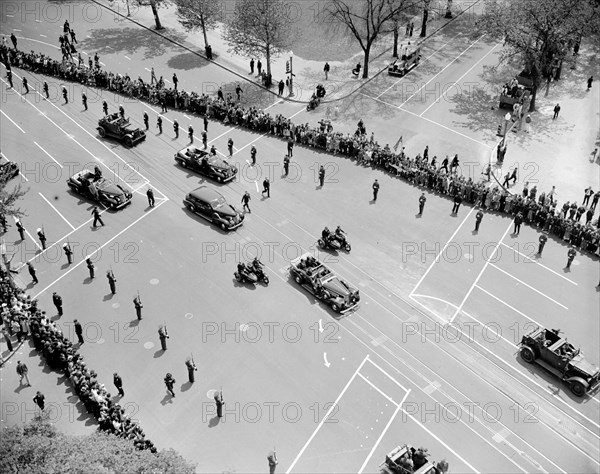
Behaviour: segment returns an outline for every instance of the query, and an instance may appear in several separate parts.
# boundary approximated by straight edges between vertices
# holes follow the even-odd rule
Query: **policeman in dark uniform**
[[[173,127],[175,135],[176,140],[177,139],[179,135],[179,125],[176,119],[173,123]]]
[[[62,301],[62,297],[55,292],[53,292],[53,297],[52,295],[53,303],[57,309],[58,315],[58,316],[62,316],[63,314]]]
[[[571,264],[573,260],[576,255],[576,251],[575,248],[571,247],[568,251],[568,259],[567,263],[566,268],[570,269]]]
[[[87,267],[89,271],[90,279],[93,279],[95,275],[95,267],[90,258],[87,258],[86,261]]]
[[[289,172],[289,167],[290,159],[289,155],[285,155],[283,160],[284,172],[284,176],[288,176]]]
[[[74,327],[76,335],[77,335],[79,344],[81,345],[85,342],[83,338],[83,329],[81,325],[76,318],[74,321]]]
[[[167,391],[173,396],[171,397],[175,397],[175,393],[174,393],[173,389],[175,382],[176,382],[171,373],[167,373],[165,379],[164,377],[164,382],[167,388]]]
[[[204,151],[207,147],[207,134],[206,130],[203,130],[201,134],[201,135],[203,146]]]
[[[14,87],[13,83],[12,72],[11,70],[7,70],[7,79],[9,83],[10,88],[12,88]]]
[[[16,221],[16,226],[20,236],[20,240],[25,240],[25,229],[21,221],[19,220]]]
[[[320,187],[323,187],[324,185],[325,174],[325,170],[323,166],[321,165],[319,169],[319,177]]]
[[[116,279],[112,270],[108,270],[106,275],[109,282],[110,289],[112,294],[116,294]]]
[[[102,105],[103,109],[103,112],[106,114],[104,115],[108,115],[108,105],[106,101],[103,101]]]
[[[125,395],[123,388],[123,384],[122,379],[119,375],[119,374],[115,372],[113,376],[113,381],[115,386],[118,390],[119,395],[122,397]]]
[[[189,383],[194,383],[195,381],[195,376],[194,372],[198,370],[195,364],[191,358],[188,358],[185,363],[188,371],[188,375]]]
[[[247,210],[250,214],[251,212],[249,205],[249,202],[251,198],[251,197],[248,191],[246,191],[243,196],[241,201],[243,204],[243,210]]]
[[[28,82],[26,78],[24,76],[22,80],[23,87],[25,90],[26,91],[25,94],[28,94],[29,92]]]
[[[222,391],[215,391],[214,399],[216,404],[217,411],[217,415],[220,419],[223,415],[222,414],[222,408],[225,403],[223,399]]]
[[[46,238],[44,233],[42,229],[40,228],[37,229],[37,234],[41,244],[43,250],[46,250]]]
[[[293,155],[293,150],[294,142],[292,138],[290,137],[289,136],[287,143],[287,148],[288,154],[291,158]]]
[[[167,330],[165,326],[161,325],[159,328],[158,333],[161,345],[162,350],[165,351],[167,350],[167,343],[166,341],[169,337]]]
[[[480,210],[479,210],[476,215],[475,231],[478,232],[483,216],[483,212]]]
[[[71,248],[68,243],[64,243],[63,245],[63,249],[67,258],[69,266],[71,263],[72,265],[72,258],[73,252]]]
[[[28,270],[33,280],[33,283],[36,284],[39,282],[37,278],[35,269],[31,263],[29,262],[27,263],[28,269]]]
[[[119,108],[119,113],[121,118],[124,119],[125,117],[125,113],[124,108],[120,103]]]
[[[147,194],[148,202],[148,203],[150,207],[154,207],[155,203],[154,193],[153,192],[152,188],[149,188],[146,193]]]
[[[94,218],[93,225],[93,227],[96,227],[98,221],[103,227],[104,225],[104,224],[101,218],[100,212],[98,208],[99,207],[94,207],[92,211],[92,214]]]
[[[541,256],[545,245],[548,239],[546,235],[545,234],[541,234],[539,238],[538,255]]]
[[[376,178],[372,186],[373,192],[373,201],[376,201],[380,186],[377,179]]]
[[[204,115],[203,117],[203,121],[204,131],[206,131],[207,133],[208,127],[208,120],[207,115]]]
[[[424,193],[423,192],[419,199],[419,211],[418,215],[422,215],[423,213],[424,208],[426,200],[426,197]]]
[[[83,93],[82,91],[82,101],[84,108],[87,112],[88,109],[87,102],[87,96],[84,91]]]
[[[145,129],[148,130],[149,128],[149,118],[147,113],[145,112],[144,111],[143,120],[145,127]]]
[[[142,311],[143,306],[141,302],[141,299],[138,294],[133,300],[133,302],[136,312],[137,318],[138,320],[142,320]]]
[[[454,197],[453,202],[454,203],[453,205],[452,214],[457,214],[459,210],[460,206],[462,202],[462,198],[460,194],[460,193],[457,192]]]
[[[265,178],[263,182],[263,190],[262,192],[263,196],[266,192],[268,198],[269,196],[270,198],[270,182],[268,178]]]
[[[233,149],[234,143],[232,139],[233,138],[229,138],[227,143],[229,155],[230,159],[231,158],[233,154]]]
[[[252,164],[253,167],[256,163],[256,157],[257,151],[255,146],[253,144],[250,151],[251,156]]]
[[[194,133],[193,129],[191,125],[189,125],[188,130],[188,136],[191,144],[194,140],[193,132]]]
[[[521,212],[518,212],[514,219],[514,229],[513,233],[514,235],[518,235],[519,234],[521,225],[523,220],[523,216]]]
[[[159,134],[162,134],[162,117],[160,116],[158,116],[157,121],[157,127],[159,130]]]
[[[65,101],[65,104],[68,104],[68,92],[66,88],[66,87],[63,86],[62,90],[62,94]]]

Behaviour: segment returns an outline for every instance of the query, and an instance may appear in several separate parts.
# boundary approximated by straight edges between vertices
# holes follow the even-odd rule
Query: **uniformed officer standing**
[[[285,155],[283,161],[284,172],[284,176],[288,176],[289,172],[289,167],[290,159],[289,155]]]
[[[514,235],[518,235],[519,234],[521,225],[523,220],[523,216],[521,212],[518,212],[514,219],[514,229],[513,233]]]
[[[66,87],[63,86],[62,90],[62,94],[65,101],[65,104],[68,104],[68,92],[66,88]]]
[[[77,335],[79,344],[81,345],[85,342],[83,338],[83,329],[81,325],[76,318],[74,321],[74,327],[76,335]]]
[[[187,368],[188,372],[189,383],[194,383],[195,381],[195,376],[194,372],[198,370],[194,362],[191,358],[188,358],[185,363]]]
[[[24,76],[22,80],[23,87],[25,90],[26,91],[25,94],[28,94],[29,92],[28,82],[26,78]]]
[[[63,315],[62,302],[62,297],[55,292],[53,292],[53,297],[52,297],[54,305],[57,308],[58,316],[62,316]]]
[[[208,119],[206,113],[203,117],[203,121],[204,131],[206,131],[207,133],[208,127]]]
[[[147,194],[148,202],[148,203],[150,207],[154,207],[155,203],[154,193],[153,192],[152,188],[149,188],[146,193]]]
[[[145,127],[145,129],[148,130],[149,128],[149,118],[147,113],[145,112],[144,111],[143,120]]]
[[[160,116],[158,116],[157,121],[157,127],[159,130],[159,134],[162,134],[162,117]]]
[[[63,249],[67,258],[69,266],[71,263],[72,265],[72,258],[73,252],[71,248],[68,243],[64,243],[63,245]]]
[[[377,179],[376,178],[372,186],[373,194],[373,201],[376,201],[380,186]]]
[[[278,463],[277,457],[275,451],[270,451],[267,457],[269,465],[269,470],[270,474],[275,474],[276,467]]]
[[[202,141],[203,145],[203,149],[206,150],[207,146],[207,134],[206,130],[203,130],[201,134]]]
[[[426,197],[424,193],[423,192],[419,199],[419,211],[418,215],[422,215],[423,213],[426,200]]]
[[[137,318],[138,320],[142,320],[142,311],[143,306],[141,302],[141,299],[138,294],[133,300],[133,302],[136,312]]]
[[[545,245],[548,239],[546,235],[545,234],[541,234],[539,238],[538,255],[541,256]]]
[[[125,113],[124,108],[121,103],[119,106],[119,113],[121,118],[124,119],[125,117]]]
[[[118,390],[119,395],[122,397],[125,395],[123,388],[123,384],[122,379],[119,374],[116,371],[113,376],[113,381],[115,386]]]
[[[87,258],[86,261],[87,267],[89,271],[90,279],[94,279],[95,275],[95,267],[90,258]]]
[[[179,125],[176,119],[173,123],[173,127],[176,140],[179,136]]]
[[[161,345],[162,350],[165,351],[167,350],[167,343],[166,341],[169,337],[166,326],[161,325],[159,328],[158,333]]]
[[[194,140],[193,132],[194,133],[193,129],[191,125],[189,125],[188,130],[188,136],[191,144]]]
[[[96,227],[98,222],[103,226],[104,226],[104,224],[101,218],[100,212],[98,208],[99,207],[94,207],[92,211],[92,214],[94,218],[93,225],[93,227]]]
[[[10,88],[12,88],[14,87],[12,75],[12,71],[11,70],[7,70],[7,79],[9,83]]]
[[[256,157],[257,151],[255,146],[253,144],[250,151],[251,157],[252,163],[251,163],[253,167],[256,163]]]
[[[323,166],[321,165],[319,169],[319,177],[320,187],[322,187],[324,186],[325,174],[325,170]]]
[[[21,221],[19,220],[16,221],[16,226],[20,236],[20,240],[25,240],[25,229]]]
[[[287,151],[289,156],[292,157],[293,155],[293,150],[294,142],[292,138],[290,137],[289,136],[287,143]]]
[[[37,229],[37,234],[41,244],[43,250],[46,250],[46,238],[44,233],[42,229],[40,228]]]
[[[82,103],[86,111],[88,110],[87,99],[87,94],[86,96],[85,92],[82,92]]]
[[[567,263],[566,268],[570,269],[571,264],[573,260],[576,255],[576,251],[575,248],[571,247],[568,251],[568,259]]]
[[[104,115],[108,115],[108,105],[106,101],[103,101],[102,105],[103,109],[103,112],[106,114]]]
[[[111,292],[113,295],[116,294],[116,281],[117,281],[112,270],[108,270],[106,275],[108,280]]]
[[[477,232],[479,231],[479,227],[481,223],[483,216],[483,212],[480,210],[479,210],[476,215],[475,231]]]
[[[220,419],[222,416],[222,408],[225,403],[223,399],[222,391],[215,391],[214,399],[216,404],[217,414],[217,415]]]
[[[43,90],[46,96],[46,99],[49,99],[49,88],[47,82],[44,82],[43,86]]]
[[[174,393],[173,389],[175,382],[176,382],[171,373],[167,373],[164,379],[164,382],[167,388],[167,391],[173,396],[171,397],[175,397],[175,393]]]
[[[234,143],[231,137],[228,140],[227,144],[228,148],[229,156],[231,158],[233,154],[233,149]]]

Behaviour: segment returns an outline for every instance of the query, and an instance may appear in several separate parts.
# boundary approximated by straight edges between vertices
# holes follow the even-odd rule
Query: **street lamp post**
[[[289,95],[290,97],[294,97],[293,86],[293,76],[294,78],[293,69],[293,53],[294,52],[290,51],[289,68]]]

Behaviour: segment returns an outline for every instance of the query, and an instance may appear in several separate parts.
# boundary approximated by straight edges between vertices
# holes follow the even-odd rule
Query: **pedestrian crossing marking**
[[[426,387],[422,390],[428,395],[429,395],[441,387],[441,385],[439,382],[435,381],[433,381]]]

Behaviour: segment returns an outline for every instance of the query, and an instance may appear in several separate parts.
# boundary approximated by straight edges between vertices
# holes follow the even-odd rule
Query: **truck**
[[[445,460],[435,463],[430,458],[427,448],[415,448],[409,444],[404,444],[395,448],[386,454],[385,461],[379,466],[381,472],[388,474],[445,474],[448,470],[448,464]]]
[[[99,120],[97,129],[98,133],[102,138],[107,137],[116,139],[129,147],[132,147],[136,144],[146,139],[146,132],[139,128],[131,128],[129,118],[124,118],[119,115],[119,113],[114,113],[100,118]]]
[[[289,273],[297,284],[298,284],[318,299],[331,307],[334,312],[341,314],[345,314],[358,308],[360,300],[359,290],[352,287],[336,275],[328,268],[309,253],[306,253],[294,259],[290,262]]]
[[[531,79],[526,71],[522,71],[519,75],[515,76],[512,82],[505,84],[499,98],[499,108],[504,108],[513,109],[514,104],[518,102],[522,104],[530,98],[533,88],[533,80]]]
[[[580,398],[587,393],[594,393],[600,385],[600,368],[587,361],[580,349],[575,347],[564,338],[560,337],[560,330],[538,327],[522,337],[519,350],[521,358],[527,363],[540,365],[563,382],[569,385],[571,392]]]
[[[388,75],[395,77],[403,77],[407,73],[418,65],[420,61],[421,57],[421,49],[419,45],[418,47],[409,52],[407,50],[401,57],[399,62],[397,58],[392,64],[388,65]]]

